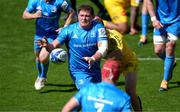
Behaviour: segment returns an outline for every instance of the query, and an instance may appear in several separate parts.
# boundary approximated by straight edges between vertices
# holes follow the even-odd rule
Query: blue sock
[[[168,81],[170,73],[172,72],[174,60],[175,60],[174,56],[167,56],[165,57],[164,66],[164,75],[163,80],[164,80]]]
[[[41,76],[39,77],[43,78],[46,78],[48,76],[46,76],[49,66],[49,62],[45,63],[47,64],[41,64],[41,70],[42,68]]]
[[[39,61],[37,59],[36,62],[36,67],[38,71],[38,75],[40,78],[41,72],[41,65]]]
[[[149,21],[150,18],[148,13],[144,14],[143,13],[141,17],[142,21],[141,19],[142,23],[142,34],[141,35],[147,36],[148,31],[148,27]]]

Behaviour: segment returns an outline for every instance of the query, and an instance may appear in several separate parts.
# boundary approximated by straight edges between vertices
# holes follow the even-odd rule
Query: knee
[[[49,60],[49,55],[45,54],[40,54],[39,59],[39,60],[42,64],[46,64]]]
[[[165,50],[161,48],[155,48],[154,51],[156,55],[160,56],[165,53]]]

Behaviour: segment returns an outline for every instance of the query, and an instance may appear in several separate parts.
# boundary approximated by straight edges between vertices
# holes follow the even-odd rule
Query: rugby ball
[[[67,57],[67,53],[64,49],[60,48],[55,48],[57,49],[53,49],[50,54],[49,58],[51,62],[56,63],[58,63],[65,62]]]

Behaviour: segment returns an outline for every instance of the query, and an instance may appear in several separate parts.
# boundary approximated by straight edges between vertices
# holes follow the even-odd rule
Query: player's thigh
[[[131,61],[125,66],[123,67],[125,67],[123,71],[123,75],[125,76],[125,87],[126,91],[130,94],[134,94],[136,91],[137,76],[138,68],[138,64],[137,60],[133,60],[135,61]]]
[[[132,72],[129,72],[125,77],[125,89],[127,93],[131,96],[135,94],[136,94],[136,90],[137,78],[137,74]]]
[[[34,35],[34,50],[35,54],[39,55],[40,50],[41,52],[41,48],[37,43],[36,44],[37,40],[44,38],[42,36]]]
[[[154,29],[153,40],[154,48],[154,52],[158,54],[160,53],[164,53],[165,51],[165,47],[167,46],[165,46],[168,41],[167,35],[167,31],[163,28],[159,29]]]
[[[123,1],[125,0],[118,0],[120,1],[115,0],[111,1],[112,0],[104,0],[104,4],[108,12],[108,13],[110,16],[112,20],[112,22],[117,23],[123,23],[128,22],[128,18],[126,12],[126,4],[128,4]]]
[[[41,63],[45,63],[44,64],[48,62],[49,60],[49,55],[50,53],[45,49],[47,48],[41,48],[39,55],[39,61],[40,59]],[[47,38],[48,42],[48,43],[52,43],[53,41],[53,39],[51,38]]]
[[[49,60],[49,52],[45,49],[47,48],[42,48],[39,55],[39,60],[40,58],[41,63],[47,63]]]
[[[167,36],[169,41],[177,41],[178,38],[180,38],[180,22],[176,22],[172,24],[167,26],[166,30],[167,32]]]

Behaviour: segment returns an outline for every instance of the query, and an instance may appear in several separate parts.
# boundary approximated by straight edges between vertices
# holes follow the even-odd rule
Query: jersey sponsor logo
[[[73,46],[78,48],[79,47],[90,47],[98,45],[96,43],[92,43],[90,44],[73,44]]]
[[[65,1],[64,1],[61,6],[63,10],[66,10],[68,6],[68,3]]]
[[[99,28],[98,31],[99,37],[107,37],[106,34],[105,28]]]
[[[75,34],[71,37],[74,38],[78,38],[77,34]]]

